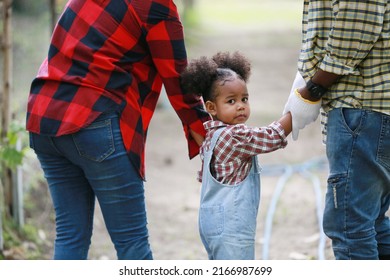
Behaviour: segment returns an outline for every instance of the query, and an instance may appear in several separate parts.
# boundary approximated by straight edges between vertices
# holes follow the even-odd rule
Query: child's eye
[[[241,100],[246,103],[246,101],[247,103],[249,98],[248,97],[245,97]]]
[[[226,102],[229,104],[234,104],[235,102],[235,100],[233,99],[231,99]]]

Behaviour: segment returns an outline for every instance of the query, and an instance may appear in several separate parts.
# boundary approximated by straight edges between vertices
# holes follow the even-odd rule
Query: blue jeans
[[[336,259],[377,259],[382,256],[390,256],[390,227],[389,218],[384,214],[389,210],[390,194],[390,116],[371,111],[356,109],[334,109],[329,112],[327,142],[327,155],[330,167],[326,197],[323,226],[326,235],[331,239],[334,253]]]
[[[57,137],[49,137],[30,133],[30,145],[35,151],[40,162],[48,183],[56,215],[56,235],[54,253],[54,259],[87,259],[92,236],[95,201],[95,196],[100,205],[106,226],[117,253],[118,259],[153,259],[148,240],[147,222],[143,181],[127,156],[122,139],[119,126],[119,113],[113,112],[101,116],[89,126],[74,134]]]

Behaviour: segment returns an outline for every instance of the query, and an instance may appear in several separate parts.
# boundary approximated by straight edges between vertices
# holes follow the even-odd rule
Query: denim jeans
[[[385,215],[389,208],[390,196],[390,116],[376,112],[358,109],[334,109],[328,113],[327,155],[330,167],[326,197],[323,228],[327,236],[331,238],[335,259],[377,259],[381,256],[388,256],[390,252],[390,227],[389,218]]]
[[[54,253],[54,259],[87,259],[93,228],[93,221],[96,196],[100,205],[106,226],[117,253],[118,259],[153,259],[148,240],[147,223],[143,181],[127,156],[122,139],[119,127],[119,115],[116,111],[102,115],[88,127],[74,134],[57,137],[49,137],[30,133],[30,145],[35,151],[40,162],[48,183],[56,215],[56,235]]]

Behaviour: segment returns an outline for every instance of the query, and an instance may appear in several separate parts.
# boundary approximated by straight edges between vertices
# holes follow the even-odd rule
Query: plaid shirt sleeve
[[[271,152],[284,147],[287,145],[287,140],[283,129],[279,123],[275,122],[267,127],[249,127],[243,124],[241,125],[228,126],[226,130],[222,132],[214,150],[214,155],[217,161],[222,163],[230,161],[233,158],[249,158],[256,155]]]
[[[260,154],[267,153],[283,148],[287,145],[287,141],[285,133],[280,123],[274,122],[266,127],[249,127],[244,124],[227,126],[220,135],[213,152],[214,157],[211,165],[211,169],[215,177],[219,182],[230,185],[239,183],[246,177],[251,167],[252,157]],[[210,141],[214,132],[208,134],[202,149],[208,149]],[[203,166],[197,178],[200,183],[202,179]]]
[[[172,1],[168,1],[172,7],[167,11],[166,19],[153,26],[149,30],[146,38],[153,61],[162,80],[169,100],[171,104],[181,121],[188,141],[189,157],[192,158],[199,153],[199,147],[189,133],[189,128],[201,135],[205,135],[205,131],[202,123],[210,119],[209,115],[204,109],[203,103],[198,96],[190,93],[184,94],[181,89],[179,77],[181,73],[187,65],[187,58],[184,40],[183,28],[176,9]]]
[[[331,72],[342,75],[356,74],[356,68],[366,57],[381,34],[383,26],[379,23],[383,23],[386,10],[388,4],[388,0],[374,1],[344,0],[346,1],[336,1],[339,3],[333,5],[333,13],[338,15],[333,18],[332,28],[329,34],[329,38],[327,44],[326,54],[320,67],[325,71]]]

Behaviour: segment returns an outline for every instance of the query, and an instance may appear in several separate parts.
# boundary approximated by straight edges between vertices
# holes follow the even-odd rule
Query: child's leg
[[[213,194],[213,199],[206,195],[210,200],[201,204],[199,222],[201,237],[207,251],[210,259],[226,260],[230,259],[237,260],[247,260],[255,258],[255,245],[256,223],[257,214],[259,203],[259,196],[260,188],[259,184],[255,185],[249,184],[244,184],[233,187],[218,186]]]

